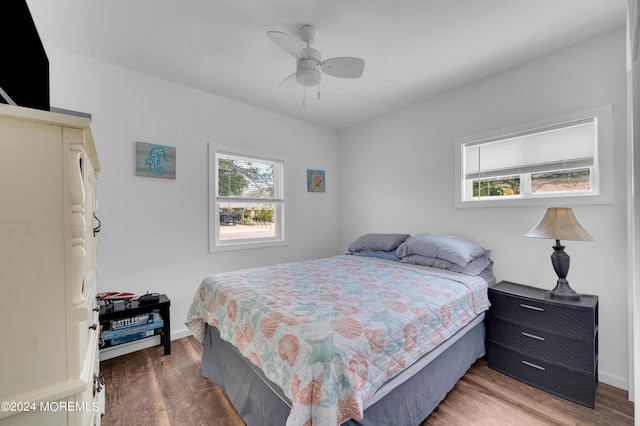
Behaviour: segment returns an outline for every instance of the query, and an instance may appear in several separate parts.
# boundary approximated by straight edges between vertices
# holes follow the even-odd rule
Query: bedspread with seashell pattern
[[[206,324],[219,328],[222,338],[230,342],[251,362],[262,369],[267,377],[280,386],[292,403],[287,425],[337,425],[351,418],[362,419],[364,402],[384,383],[451,336],[489,307],[486,282],[480,278],[437,269],[374,258],[343,255],[321,259],[282,264],[217,274],[205,278],[197,290],[186,321],[196,337],[202,341]]]

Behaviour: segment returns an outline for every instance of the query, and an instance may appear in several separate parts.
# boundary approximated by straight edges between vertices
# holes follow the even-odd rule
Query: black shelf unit
[[[168,355],[171,353],[170,330],[170,299],[164,294],[160,294],[158,302],[141,304],[137,300],[109,302],[110,303],[99,302],[100,306],[99,320],[101,325],[106,329],[110,321],[134,317],[138,315],[147,314],[158,311],[163,320],[163,326],[158,328],[160,337],[160,346],[164,346],[164,355]],[[102,349],[112,348],[120,345],[105,345]],[[143,337],[139,340],[152,337]]]

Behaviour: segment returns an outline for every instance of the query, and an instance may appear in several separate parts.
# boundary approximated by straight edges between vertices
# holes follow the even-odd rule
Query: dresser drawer
[[[539,359],[547,361],[567,368],[584,372],[588,374],[593,372],[597,363],[597,339],[586,340],[572,339],[565,336],[558,336],[543,330],[538,330],[512,323],[496,318],[491,318],[488,330],[488,340],[492,342]]]
[[[595,373],[587,374],[558,367],[552,364],[506,348],[489,341],[488,348],[488,365],[492,368],[514,378],[541,389],[590,408],[594,407],[597,384],[597,365]]]
[[[580,339],[594,339],[597,319],[593,309],[586,309],[582,307],[565,304],[561,306],[556,303],[526,298],[490,290],[489,295],[491,305],[490,316],[519,324],[525,324],[531,328],[539,330],[546,330],[555,334]]]

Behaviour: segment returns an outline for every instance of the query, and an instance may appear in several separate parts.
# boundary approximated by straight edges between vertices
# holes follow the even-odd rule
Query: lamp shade
[[[548,207],[544,215],[536,225],[523,236],[528,237],[561,240],[584,241],[594,241],[594,239],[580,224],[576,218],[571,208],[563,207]]]

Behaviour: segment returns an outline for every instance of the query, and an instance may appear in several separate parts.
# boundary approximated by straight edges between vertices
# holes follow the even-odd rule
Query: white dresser
[[[97,248],[99,225],[96,208],[96,177],[99,166],[89,120],[84,118],[0,104],[0,425],[98,425],[104,408],[103,382],[99,373],[99,333],[98,310],[96,306]]]

